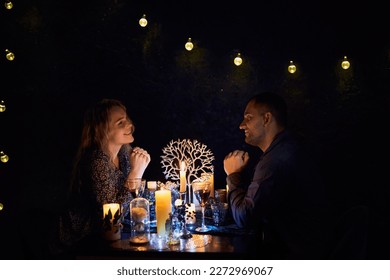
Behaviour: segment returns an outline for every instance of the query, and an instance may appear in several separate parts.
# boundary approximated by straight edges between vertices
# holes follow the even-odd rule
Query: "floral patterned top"
[[[116,168],[110,161],[109,156],[105,154],[102,150],[94,150],[86,154],[80,161],[80,177],[79,181],[80,187],[80,192],[76,195],[72,196],[67,210],[60,217],[59,237],[61,245],[71,246],[85,237],[92,235],[101,233],[103,210],[103,204],[108,203],[121,203],[123,208],[127,209],[132,196],[125,185],[127,177],[130,171],[128,147],[122,146],[118,154],[119,160],[119,168]]]

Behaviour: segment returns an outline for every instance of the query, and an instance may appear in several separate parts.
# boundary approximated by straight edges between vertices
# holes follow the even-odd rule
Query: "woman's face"
[[[108,140],[111,144],[120,145],[128,144],[133,142],[134,140],[133,134],[134,130],[134,126],[129,118],[126,113],[124,109],[118,106],[116,106],[111,109],[110,114]]]

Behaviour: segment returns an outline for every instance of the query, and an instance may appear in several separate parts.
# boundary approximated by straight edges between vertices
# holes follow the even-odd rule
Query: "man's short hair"
[[[287,124],[287,105],[284,99],[279,95],[273,92],[263,92],[254,96],[250,99],[248,103],[252,101],[256,104],[260,104],[265,105],[275,118],[278,124],[282,126],[286,126]]]

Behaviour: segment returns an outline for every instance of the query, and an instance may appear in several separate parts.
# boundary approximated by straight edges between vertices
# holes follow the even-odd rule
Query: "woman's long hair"
[[[108,141],[108,137],[110,117],[110,112],[113,107],[120,107],[126,111],[126,108],[121,101],[113,99],[103,99],[85,112],[80,144],[74,161],[72,174],[71,177],[71,194],[78,193],[81,191],[81,176],[80,172],[82,159],[87,153],[95,149],[106,150],[106,145]]]

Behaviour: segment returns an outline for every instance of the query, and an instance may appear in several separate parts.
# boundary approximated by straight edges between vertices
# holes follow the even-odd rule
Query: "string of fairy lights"
[[[9,156],[3,151],[1,145],[0,148],[0,159],[1,163],[5,164],[6,163],[9,161]],[[13,61],[15,57],[15,56],[10,50],[6,49],[5,48],[6,58],[9,61]],[[11,1],[7,0],[6,0],[4,4],[6,10],[10,10],[13,8],[13,4]],[[0,100],[0,113],[4,113],[6,110],[6,105],[4,100]],[[0,196],[0,211],[2,211],[4,207]]]
[[[234,65],[238,67],[241,66],[244,62],[241,52],[237,52],[233,60]],[[9,157],[4,150],[3,152],[1,145],[0,148],[0,159],[1,163],[5,164],[9,161]],[[348,70],[351,65],[347,57],[348,56],[344,56],[340,66],[344,70]],[[188,38],[187,42],[185,42],[184,47],[189,52],[193,50],[195,46],[192,40],[192,38]],[[290,60],[287,69],[290,74],[296,73],[297,67],[293,60]],[[12,62],[15,58],[15,54],[9,49],[5,49],[5,56],[8,61]],[[145,13],[139,20],[139,24],[142,28],[146,28],[148,25],[148,21]],[[4,5],[6,10],[11,10],[14,5],[10,0],[5,0]],[[4,100],[0,100],[0,113],[4,113],[6,110],[6,105]],[[3,210],[4,206],[0,201],[0,211]]]
[[[236,56],[234,57],[233,62],[236,66],[238,66],[242,65],[244,61],[240,52],[237,52]],[[341,64],[341,69],[346,70],[350,68],[350,63],[347,57],[348,56],[344,56],[342,61]],[[293,74],[297,71],[297,67],[291,59],[287,68],[287,69],[289,73]],[[141,18],[139,20],[139,25],[143,28],[147,27],[148,23],[148,21],[146,17],[146,14],[143,14]],[[187,51],[192,51],[194,47],[191,37],[190,36],[184,46]]]

